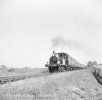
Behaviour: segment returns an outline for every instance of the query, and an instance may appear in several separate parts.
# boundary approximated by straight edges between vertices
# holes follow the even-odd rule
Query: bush
[[[14,68],[10,68],[9,70],[8,68],[8,72],[14,72],[15,71]]]

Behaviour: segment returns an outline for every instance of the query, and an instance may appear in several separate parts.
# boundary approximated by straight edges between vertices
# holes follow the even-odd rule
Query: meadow
[[[87,70],[76,70],[78,71],[65,72],[61,73],[57,73],[50,75],[34,78],[22,80],[15,82],[5,84],[0,86],[0,100],[101,100],[102,98],[102,86],[99,84],[98,83],[91,73]]]

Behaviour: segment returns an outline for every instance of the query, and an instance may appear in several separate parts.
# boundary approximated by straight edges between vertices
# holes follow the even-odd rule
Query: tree
[[[97,61],[92,61],[94,62],[90,61],[87,63],[88,70],[89,69],[92,73],[96,71],[96,66],[98,66]]]
[[[3,69],[7,69],[8,68],[4,65],[1,65],[2,70]]]
[[[1,66],[0,70],[3,71],[7,71],[8,68],[4,65],[1,65]]]
[[[88,68],[93,67],[94,67],[92,60],[91,62],[90,60],[87,64],[87,66]]]
[[[98,65],[97,61],[94,61],[93,64],[94,68],[96,66],[98,66]]]
[[[98,66],[98,65],[97,61],[92,61],[94,62],[90,61],[87,63],[88,68],[89,67],[93,67]]]

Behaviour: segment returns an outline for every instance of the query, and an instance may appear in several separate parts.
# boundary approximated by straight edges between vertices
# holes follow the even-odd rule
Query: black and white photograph
[[[102,0],[0,0],[0,100],[102,100],[102,41]]]

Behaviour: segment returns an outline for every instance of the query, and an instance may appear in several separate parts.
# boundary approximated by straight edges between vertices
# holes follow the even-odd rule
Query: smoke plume
[[[58,47],[67,47],[73,49],[82,49],[83,47],[83,45],[77,41],[64,38],[65,37],[57,37],[53,39],[52,40],[52,46],[53,48]]]

